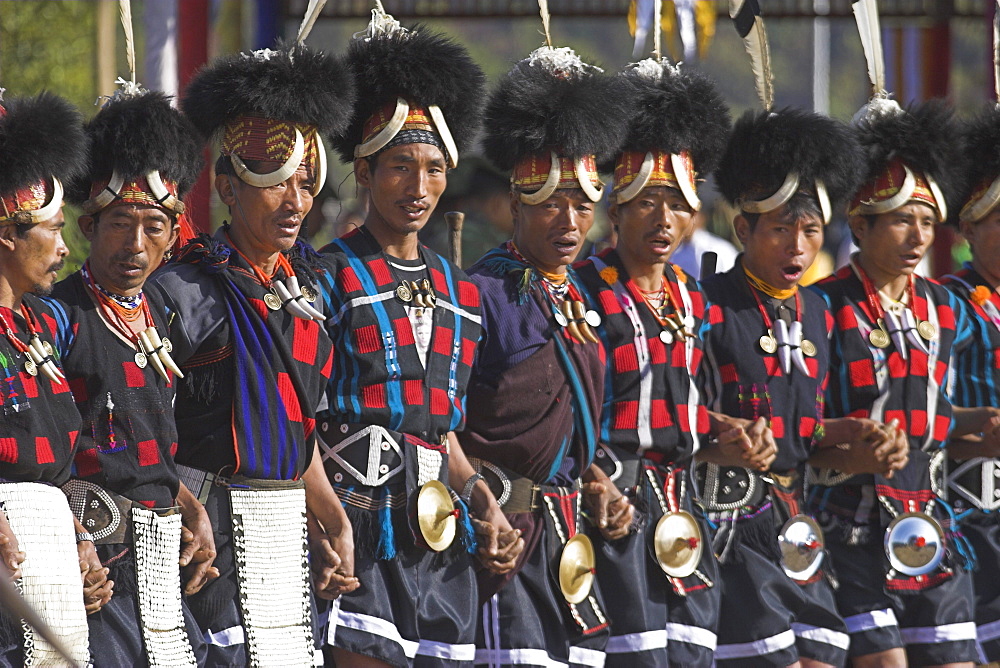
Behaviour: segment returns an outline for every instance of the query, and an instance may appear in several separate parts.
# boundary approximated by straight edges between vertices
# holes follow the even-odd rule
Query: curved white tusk
[[[899,321],[893,312],[887,311],[885,314],[886,325],[889,330],[889,334],[899,354],[904,360],[908,359],[908,348],[903,330]]]
[[[794,346],[791,350],[791,358],[794,365],[804,375],[808,377],[810,376],[809,370],[804,358],[804,354],[802,350],[802,325],[800,321],[796,320],[791,325],[789,334]]]
[[[992,183],[980,198],[967,204],[960,213],[960,220],[970,222],[977,222],[986,216],[1000,201],[1000,176],[992,182]]]
[[[156,351],[156,346],[154,346],[148,335],[147,331],[143,331],[138,334],[140,344],[144,351],[150,364],[159,375],[167,382],[169,382],[169,377]]]
[[[762,200],[739,200],[737,204],[741,210],[751,213],[764,214],[775,210],[789,201],[798,189],[800,181],[798,172],[789,172],[780,188],[771,196]]]
[[[925,177],[939,209],[939,222],[944,222],[947,218],[948,211],[946,201],[942,191],[934,178],[928,174],[925,173]]]
[[[326,150],[320,132],[317,130],[315,134],[317,151],[317,166],[312,193],[314,197],[319,195],[325,183],[327,175],[327,159]]]
[[[146,330],[150,343],[152,344],[164,366],[168,368],[179,378],[184,378],[183,374],[170,355],[170,353],[164,348],[162,340],[154,327],[151,327]]]
[[[124,184],[124,177],[115,169],[112,174],[109,184],[100,192],[92,198],[86,201],[82,206],[83,210],[89,214],[95,213],[110,205],[113,201],[119,197],[121,189]]]
[[[687,163],[682,156],[675,154],[670,154],[670,158],[674,173],[680,190],[688,203],[695,212],[701,209],[701,202],[698,197],[694,183],[694,174],[689,172]]]
[[[458,149],[450,130],[447,125],[443,114],[438,105],[428,105],[428,111],[448,153],[449,163],[452,168],[456,168],[458,164]]]
[[[295,127],[295,141],[293,152],[281,167],[274,172],[263,174],[259,174],[250,170],[236,153],[230,153],[230,159],[235,171],[241,180],[254,187],[262,188],[271,187],[282,183],[295,173],[302,161],[304,154],[304,142],[301,132]]]
[[[832,218],[832,208],[827,188],[822,180],[816,179],[815,183],[816,193],[823,218],[824,225],[829,224]]]
[[[37,367],[41,369],[52,381],[58,384],[62,384],[61,379],[65,378],[64,374],[59,369],[45,350],[40,339],[37,334],[29,339],[29,352]]]
[[[290,293],[285,284],[279,280],[274,280],[272,284],[280,299],[285,309],[292,315],[301,319],[312,320],[312,317],[305,312],[297,303],[295,299]]]
[[[778,344],[778,355],[782,368],[786,375],[790,373],[791,369],[790,363],[791,343],[788,326],[786,322],[780,318],[775,321],[775,333]]]
[[[285,280],[285,284],[291,296],[305,313],[309,315],[314,320],[321,321],[325,321],[325,316],[311,305],[303,296],[301,290],[297,277],[293,274]]]
[[[655,163],[654,158],[651,152],[647,152],[644,158],[639,170],[634,179],[629,185],[618,192],[616,196],[616,200],[618,204],[623,204],[628,202],[637,197],[646,186],[651,176]]]
[[[548,199],[557,188],[560,180],[561,172],[561,162],[559,157],[554,151],[550,151],[550,169],[549,174],[545,182],[539,190],[534,193],[519,193],[519,197],[522,202],[529,205],[537,205]]]
[[[399,132],[405,124],[409,111],[409,104],[402,98],[398,97],[394,113],[384,128],[374,137],[368,141],[355,147],[354,154],[355,158],[362,158],[375,154],[389,143]]]
[[[29,211],[30,216],[33,223],[41,223],[49,220],[56,215],[63,204],[63,186],[59,180],[53,175],[53,194],[48,204],[37,210]]]
[[[163,183],[162,179],[158,170],[152,170],[146,174],[146,179],[151,191],[153,195],[160,204],[169,210],[179,214],[183,214],[185,210],[185,204],[175,196],[169,192]]]
[[[583,163],[583,157],[581,157],[574,162],[574,170],[582,190],[592,202],[596,202],[601,199],[603,191],[603,186],[599,188],[595,187],[591,181]]]
[[[863,215],[876,215],[892,211],[906,204],[910,199],[916,187],[916,178],[910,168],[904,164],[905,175],[903,183],[896,195],[886,200],[880,202],[876,201],[863,202],[856,210]]]

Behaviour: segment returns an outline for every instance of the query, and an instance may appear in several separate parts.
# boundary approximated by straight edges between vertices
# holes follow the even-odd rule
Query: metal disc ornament
[[[658,563],[663,571],[671,577],[683,578],[692,574],[700,562],[704,543],[700,528],[692,515],[684,511],[666,512],[658,521],[654,534],[654,548]]]
[[[136,352],[134,356],[134,360],[136,365],[141,369],[146,367],[148,362],[146,354],[142,352]]]
[[[432,480],[423,485],[418,493],[417,500],[417,519],[422,536],[430,549],[439,552],[444,550],[452,544],[456,534],[456,515],[457,511],[447,488],[440,481]]]
[[[54,356],[54,351],[53,346],[47,341],[42,341],[42,347],[45,352],[47,356]]]
[[[313,303],[317,300],[318,296],[318,291],[309,284],[304,284],[300,287],[300,291],[302,295],[308,302]]]
[[[402,281],[395,289],[395,294],[398,299],[404,303],[410,303],[413,298],[413,293],[406,281]]]
[[[161,344],[164,350],[168,353],[173,352],[173,346],[171,341],[166,337],[161,337]]]
[[[824,556],[824,537],[821,529],[815,521],[809,516],[798,514],[789,519],[784,525],[778,537],[781,554],[782,567],[786,574],[794,580],[803,581],[807,580],[814,575],[822,563]]]
[[[554,318],[557,324],[561,327],[566,327],[570,321],[568,319],[560,310],[556,309],[554,311]]]
[[[594,328],[596,328],[600,326],[602,322],[602,319],[600,315],[597,311],[591,309],[586,311],[585,316],[585,320],[587,324]]]
[[[803,339],[800,344],[803,354],[809,357],[813,357],[817,354],[817,350],[815,344],[807,339]]]
[[[760,347],[765,353],[772,354],[776,352],[777,348],[777,340],[769,333],[760,337],[759,342]]]
[[[878,328],[871,331],[868,338],[871,344],[877,348],[883,349],[888,347],[890,342],[889,336],[882,328]]]
[[[674,336],[670,331],[666,330],[662,330],[659,334],[660,340],[665,344],[670,344],[674,342]]]
[[[921,321],[917,326],[917,330],[921,337],[928,341],[934,340],[937,335],[937,329],[935,325],[929,321]]]
[[[38,369],[36,363],[30,358],[25,360],[24,366],[25,372],[34,377],[38,375]]]
[[[905,575],[917,576],[929,573],[938,567],[944,555],[944,535],[942,527],[934,518],[924,513],[910,512],[898,516],[892,520],[886,531],[884,542],[885,552],[893,569]]]
[[[585,534],[576,534],[564,545],[560,559],[558,572],[561,591],[566,601],[572,604],[577,604],[583,601],[590,593],[595,574],[596,557],[592,543]]]
[[[276,311],[281,309],[281,300],[274,292],[269,292],[264,295],[264,301],[267,307],[271,310]]]

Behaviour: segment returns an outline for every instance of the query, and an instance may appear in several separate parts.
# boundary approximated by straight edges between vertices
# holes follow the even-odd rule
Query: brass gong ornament
[[[799,514],[789,519],[784,525],[778,537],[782,568],[787,575],[794,580],[803,581],[807,580],[817,572],[823,561],[825,543],[822,530],[813,518]]]
[[[592,542],[585,534],[576,534],[564,545],[560,559],[558,571],[560,588],[565,600],[571,604],[577,604],[585,600],[590,593],[595,575],[596,558]]]
[[[435,480],[431,480],[424,484],[418,493],[417,500],[417,520],[422,537],[431,550],[439,552],[448,548],[454,540],[456,534],[457,516],[460,512],[455,506],[448,490],[442,482]]]
[[[902,514],[894,518],[887,528],[884,541],[885,552],[893,569],[905,575],[912,576],[924,575],[933,571],[940,565],[944,555],[944,532],[939,523],[932,517],[924,513],[912,512]]]
[[[657,523],[654,534],[654,550],[661,569],[669,576],[679,578],[687,577],[695,571],[702,555],[704,542],[700,529],[694,517],[686,511],[666,512]]]

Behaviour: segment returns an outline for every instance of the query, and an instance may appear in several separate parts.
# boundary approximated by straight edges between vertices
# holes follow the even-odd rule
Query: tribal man
[[[185,593],[192,594],[218,572],[210,566],[215,554],[211,526],[203,507],[178,480],[173,458],[177,443],[173,412],[176,366],[170,355],[166,313],[158,294],[142,290],[146,279],[160,264],[175,240],[184,206],[181,199],[194,183],[203,164],[199,134],[161,93],[120,89],[86,126],[91,146],[89,172],[69,186],[66,197],[85,211],[78,222],[90,245],[90,255],[82,269],[56,285],[51,302],[61,329],[59,347],[70,388],[84,421],[75,456],[74,478],[62,487],[116,584],[114,597],[101,611],[89,618],[92,658],[95,666],[160,665],[170,656],[190,664],[196,659],[191,645],[203,649],[203,639],[179,594],[181,566],[185,567]]]
[[[807,463],[814,458],[831,459],[842,469],[890,471],[905,459],[903,438],[886,432],[871,420],[824,420],[824,390],[828,380],[830,312],[815,293],[799,289],[799,282],[816,257],[835,206],[844,202],[858,182],[855,165],[861,158],[858,145],[845,125],[812,112],[784,109],[777,112],[747,112],[737,121],[715,178],[722,194],[738,210],[732,224],[744,250],[733,269],[703,282],[710,305],[705,336],[704,385],[713,421],[723,420],[736,429],[719,433],[719,449],[703,451],[697,477],[703,501],[715,526],[714,547],[719,556],[723,594],[716,661],[725,666],[843,665],[848,645],[847,627],[837,613],[822,531],[804,509]],[[725,447],[743,430],[749,436],[761,429],[777,449],[770,463],[747,467],[726,466]]]
[[[935,225],[947,219],[947,197],[954,197],[954,171],[960,139],[950,109],[940,100],[905,109],[880,94],[857,114],[856,134],[865,150],[864,181],[853,195],[848,214],[851,233],[860,250],[843,269],[815,286],[834,314],[827,413],[831,417],[854,416],[895,423],[907,437],[910,461],[893,475],[850,475],[850,471],[823,470],[809,492],[810,509],[819,514],[838,581],[837,605],[851,635],[850,655],[853,665],[966,665],[977,658],[969,551],[941,496],[945,440],[986,430],[988,441],[1000,438],[989,409],[953,408],[948,391],[948,372],[954,353],[985,333],[960,299],[939,285],[914,273],[934,239]]]
[[[325,317],[309,303],[320,270],[314,250],[296,237],[325,179],[326,155],[321,136],[341,131],[349,117],[354,88],[344,66],[333,57],[298,44],[279,49],[229,55],[207,66],[190,83],[181,107],[204,136],[221,136],[221,155],[216,164],[215,188],[233,218],[212,237],[203,234],[184,247],[177,259],[153,277],[175,317],[171,326],[172,354],[182,370],[176,405],[178,471],[183,482],[204,503],[212,521],[220,576],[188,600],[209,644],[209,664],[311,664],[314,652],[314,629],[306,545],[308,507],[312,568],[318,590],[327,597],[355,587],[349,523],[315,456],[315,412],[322,399],[332,360],[330,343],[318,321]]]
[[[0,107],[0,370],[0,413],[2,420],[0,443],[0,550],[5,568],[0,570],[0,577],[13,576],[23,596],[55,634],[69,654],[68,659],[84,666],[88,661],[88,629],[85,611],[94,613],[109,601],[113,588],[90,540],[75,541],[74,534],[86,539],[84,527],[74,519],[64,495],[56,488],[68,479],[81,420],[55,352],[56,320],[47,306],[33,295],[49,293],[68,253],[61,234],[63,226],[63,182],[85,171],[86,141],[79,113],[61,98],[44,93],[34,98],[9,100]],[[63,664],[66,660],[30,626],[11,616],[5,604],[0,611],[0,665]],[[81,570],[85,580],[81,602]]]
[[[1000,188],[996,185],[1000,170],[1000,109],[992,105],[965,125],[963,145],[967,160],[966,194],[958,218],[961,233],[969,243],[973,258],[963,269],[942,279],[943,284],[968,303],[985,327],[986,358],[981,355],[980,346],[971,346],[955,359],[956,393],[953,400],[960,406],[1000,406],[1000,263]],[[971,435],[963,438],[952,438],[948,445],[948,494],[965,536],[969,539],[977,558],[977,569],[973,574],[978,647],[982,663],[1000,661],[1000,580],[995,575],[1000,569],[1000,525],[997,521],[1000,507],[1000,467],[996,442]]]
[[[725,144],[730,124],[728,110],[712,82],[692,70],[650,59],[628,67],[622,74],[635,108],[624,149],[617,155],[609,215],[617,235],[617,245],[575,267],[603,322],[598,330],[608,352],[600,438],[595,461],[623,493],[631,496],[645,517],[627,537],[609,542],[597,535],[597,574],[612,623],[606,650],[608,666],[711,666],[721,593],[715,556],[702,539],[709,531],[699,504],[695,502],[690,476],[691,459],[709,430],[708,415],[696,383],[703,349],[699,334],[706,308],[697,284],[667,260],[690,229],[693,214],[701,205],[696,193],[696,175],[714,170]]]
[[[624,137],[627,114],[623,82],[582,61],[571,49],[544,46],[516,65],[498,84],[487,105],[485,151],[500,169],[511,172],[511,210],[514,222],[513,239],[483,256],[469,272],[481,291],[484,333],[470,387],[468,426],[459,438],[480,474],[498,498],[512,526],[523,533],[525,548],[514,572],[480,579],[480,599],[484,601],[477,641],[477,663],[492,665],[529,664],[603,665],[609,621],[593,580],[594,552],[582,526],[581,502],[605,536],[618,539],[627,533],[633,518],[632,506],[593,461],[597,444],[604,375],[604,351],[594,330],[599,320],[570,266],[586,241],[602,191],[596,164],[613,158]]]
[[[329,269],[320,282],[325,303],[333,317],[326,323],[336,351],[328,392],[329,410],[319,418],[319,433],[325,468],[353,523],[359,589],[333,602],[328,611],[327,649],[338,665],[470,665],[474,657],[475,589],[473,532],[469,511],[486,540],[479,556],[489,567],[504,570],[522,546],[484,485],[475,490],[474,474],[453,434],[464,425],[466,388],[480,331],[479,292],[459,268],[421,244],[417,236],[429,220],[446,186],[447,174],[470,144],[479,125],[484,76],[463,47],[423,28],[406,29],[378,8],[367,31],[354,40],[347,51],[360,95],[349,129],[336,144],[345,162],[352,162],[358,185],[367,189],[368,213],[364,225],[325,247],[322,252]]]

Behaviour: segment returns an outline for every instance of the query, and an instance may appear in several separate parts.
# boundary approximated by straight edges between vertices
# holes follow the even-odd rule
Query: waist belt
[[[484,482],[489,486],[502,510],[507,513],[534,512],[540,508],[542,486],[536,484],[530,479],[512,472],[490,462],[473,457],[468,457],[469,462],[482,477]]]
[[[639,483],[642,469],[642,456],[629,452],[615,446],[607,444],[602,444],[596,449],[594,462],[624,494],[631,493]]]
[[[740,467],[730,467],[701,462],[696,466],[696,475],[702,501],[708,511],[713,512],[729,511],[745,507],[755,507],[761,505],[766,500],[768,493],[766,482],[759,473]]]
[[[178,507],[150,509],[88,481],[77,479],[71,479],[60,488],[67,497],[71,510],[87,531],[93,536],[95,545],[118,544],[126,543],[131,533],[133,518],[133,509],[155,513],[163,518],[180,512]]]
[[[950,470],[947,477],[949,490],[955,495],[953,498],[957,507],[963,501],[983,511],[993,511],[1000,508],[1000,462],[990,458],[976,458],[961,462],[950,462]]]

